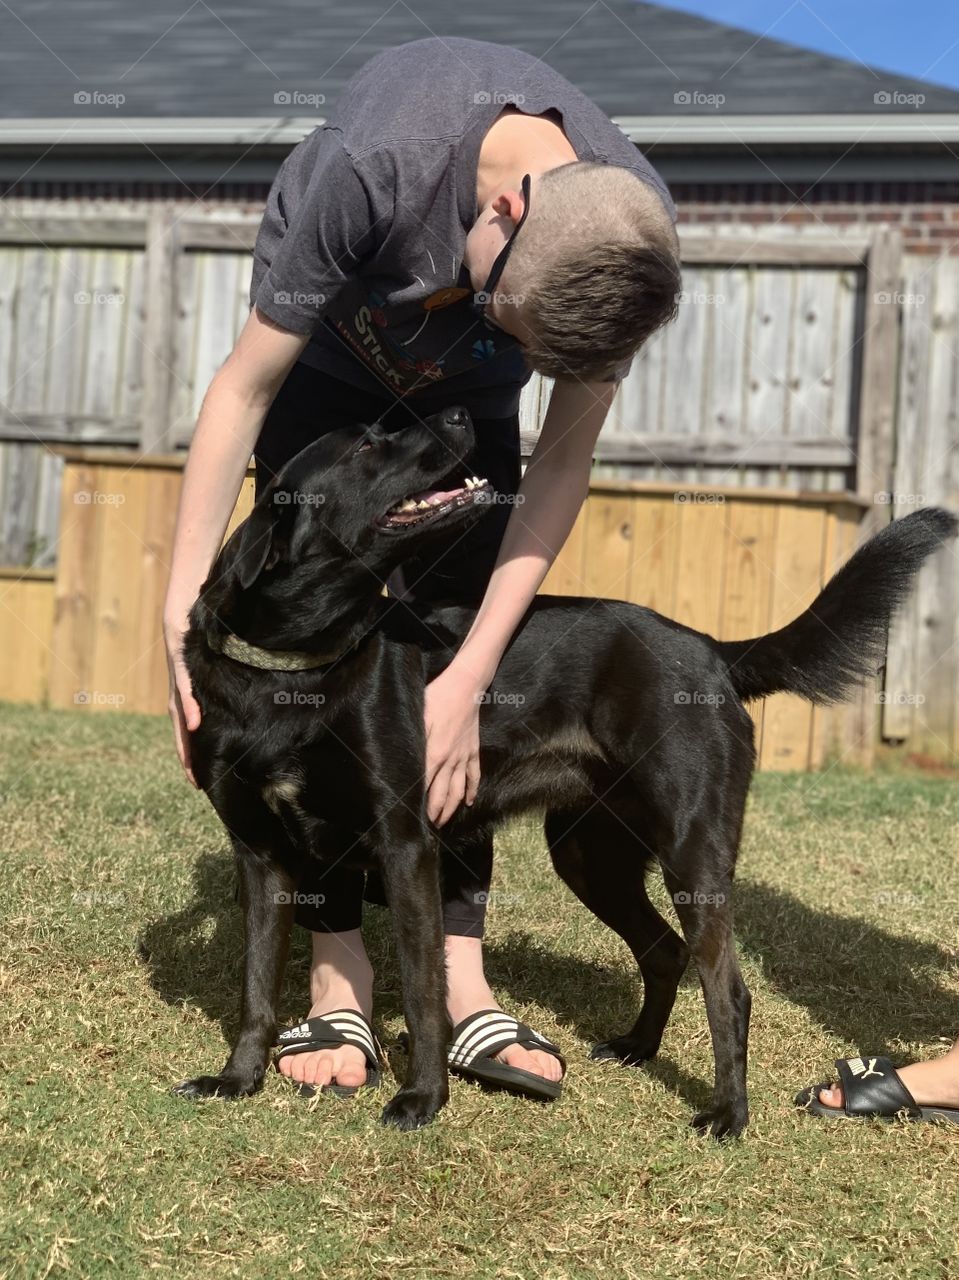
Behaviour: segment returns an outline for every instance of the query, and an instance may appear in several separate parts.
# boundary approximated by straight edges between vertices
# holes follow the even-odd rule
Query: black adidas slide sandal
[[[367,1078],[362,1086],[345,1086],[334,1084],[322,1086],[320,1091],[342,1097],[352,1097],[359,1089],[379,1086],[381,1076],[381,1065],[371,1024],[363,1014],[355,1010],[345,1009],[331,1012],[305,1021],[281,1032],[277,1039],[278,1050],[275,1065],[285,1056],[325,1049],[334,1049],[347,1045],[355,1046],[364,1053],[367,1063]],[[301,1097],[312,1098],[317,1091],[313,1085],[292,1081]]]
[[[836,1060],[836,1066],[843,1093],[843,1108],[831,1107],[819,1101],[819,1091],[832,1087],[833,1082],[826,1082],[803,1090],[795,1099],[795,1104],[816,1116],[837,1120],[870,1118],[889,1120],[902,1118],[913,1121],[943,1121],[959,1125],[959,1108],[918,1105],[899,1077],[891,1061],[886,1057],[856,1058]]]
[[[562,1081],[553,1082],[533,1073],[494,1060],[494,1055],[513,1045],[519,1045],[528,1050],[539,1050],[557,1057],[565,1075],[566,1061],[556,1045],[514,1017],[499,1010],[482,1010],[464,1019],[453,1029],[448,1061],[450,1070],[453,1074],[513,1093],[544,1101],[552,1101],[561,1097]]]

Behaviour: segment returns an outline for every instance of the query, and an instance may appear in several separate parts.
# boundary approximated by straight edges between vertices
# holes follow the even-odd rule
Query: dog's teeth
[[[474,487],[479,487],[486,483],[485,479],[474,476],[472,478]]]
[[[422,510],[428,509],[430,505],[426,500],[420,500],[417,505],[415,509]]]
[[[468,489],[473,489],[475,481],[471,477],[467,477],[465,481],[465,487]]]

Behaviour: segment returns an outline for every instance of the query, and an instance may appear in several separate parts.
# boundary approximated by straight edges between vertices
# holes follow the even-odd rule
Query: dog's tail
[[[780,692],[792,692],[816,704],[841,701],[854,687],[876,671],[883,661],[888,627],[893,614],[906,597],[916,575],[927,558],[957,532],[957,519],[943,508],[925,508],[890,524],[860,548],[829,582],[808,610],[784,628],[753,640],[716,643],[738,696],[748,700]]]

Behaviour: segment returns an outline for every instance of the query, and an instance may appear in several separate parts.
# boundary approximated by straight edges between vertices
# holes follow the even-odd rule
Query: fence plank
[[[878,725],[877,682],[875,677],[866,681],[847,703],[834,711],[838,737],[839,758],[844,763],[868,767],[873,763]],[[851,557],[861,540],[860,529],[863,517],[861,509],[852,514],[850,509],[843,506],[837,509],[838,561],[843,563]]]
[[[625,599],[628,589],[633,537],[631,499],[625,495],[597,495],[587,504],[584,555],[584,568],[588,576],[588,592],[606,598]]]
[[[834,329],[838,275],[835,271],[806,269],[798,272],[794,329],[789,376],[789,387],[791,399],[789,433],[791,437],[821,436],[826,434],[831,417],[831,405],[833,388],[832,355],[835,345]]]
[[[935,276],[924,283],[927,266],[924,260],[913,257],[904,261],[903,293],[910,297],[922,296],[923,301],[903,308],[900,343],[900,369],[896,415],[897,443],[892,490],[900,499],[893,504],[893,513],[897,518],[909,512],[914,496],[924,491],[925,479],[930,370],[934,339],[933,324]],[[884,689],[886,700],[881,709],[881,732],[885,739],[899,743],[909,737],[914,726],[916,710],[918,636],[921,629],[918,591],[913,591],[893,621],[888,640]]]
[[[778,508],[770,504],[734,500],[728,503],[726,511],[727,531],[725,581],[718,635],[723,639],[747,639],[762,635],[770,629],[772,582],[771,571],[775,554]],[[754,723],[757,758],[761,752],[765,699],[746,704]]]
[[[590,594],[587,588],[584,566],[586,511],[585,507],[581,511],[567,540],[547,574],[541,589],[543,593],[579,596]]]
[[[675,617],[681,526],[681,508],[671,497],[636,496],[632,502],[633,552],[630,568],[628,600],[642,604],[666,616]]]
[[[741,446],[744,442],[746,387],[746,338],[751,302],[751,271],[745,267],[716,272],[714,280],[715,298],[712,310],[711,341],[708,382],[705,395],[704,434],[731,435]],[[704,465],[701,475],[704,483],[727,483],[735,473],[738,462],[719,456],[712,465]]]
[[[722,570],[725,562],[726,522],[722,503],[685,502],[680,507],[680,547],[676,601],[676,620],[713,636],[717,634],[720,624],[723,589]]]
[[[861,263],[870,249],[868,238],[850,237],[841,240],[834,238],[819,240],[812,237],[787,236],[767,239],[748,231],[741,236],[722,235],[683,227],[681,239],[681,256],[684,263],[727,265],[751,262],[768,265],[788,266],[800,263],[812,266],[849,266]]]
[[[753,300],[746,339],[747,362],[746,433],[750,441],[759,441],[765,436],[786,437],[788,433],[788,397],[786,383],[789,356],[790,308],[783,305],[783,290],[792,290],[794,277],[789,271],[755,272]]]
[[[0,664],[0,699],[13,702],[40,703],[46,700],[54,601],[54,585],[52,577],[35,575],[18,578],[3,574],[0,578],[0,631],[3,637],[3,660]]]
[[[237,276],[238,260],[230,254],[199,254],[198,268],[200,280],[199,304],[196,321],[195,350],[194,418],[208,386],[232,348],[234,340],[235,311],[231,304],[237,290]]]
[[[77,302],[78,296],[88,295],[92,286],[91,275],[93,256],[88,249],[64,248],[52,254],[58,267],[52,303],[51,330],[51,356],[46,378],[46,392],[43,407],[45,414],[66,416],[84,403],[84,377],[92,308]]]
[[[176,263],[178,255],[176,221],[172,204],[161,203],[151,208],[148,218],[145,255],[146,289],[149,301],[143,338],[144,352],[141,449],[145,453],[158,453],[170,447],[174,348]]]
[[[95,593],[101,524],[97,517],[98,507],[89,497],[96,492],[99,468],[94,464],[78,463],[65,468],[61,501],[60,536],[55,593],[55,603],[49,690],[51,706],[74,707],[76,695],[87,687],[92,667],[95,638]]]
[[[908,692],[925,700],[917,706],[915,746],[931,755],[946,759],[955,750],[957,665],[957,612],[959,608],[959,564],[954,547],[933,557],[920,576],[917,593],[917,608],[920,624],[916,642],[917,688]],[[943,501],[954,510],[959,502],[959,466],[956,443],[959,438],[959,261],[947,259],[937,272],[930,340],[932,345],[929,373],[928,404],[919,501],[909,502],[909,494],[901,495],[905,510],[930,501]]]
[[[144,252],[132,252],[128,255],[127,296],[122,318],[125,328],[121,367],[122,371],[117,400],[117,419],[139,420],[143,410],[144,344],[146,336],[146,316],[148,305],[146,294],[146,263]]]
[[[95,588],[97,606],[93,660],[89,680],[90,710],[105,710],[113,704],[101,701],[106,694],[133,705],[141,597],[141,574],[149,473],[136,468],[100,470],[99,483],[102,491],[110,500],[100,511],[101,534]]]
[[[82,415],[111,421],[117,414],[117,396],[125,329],[128,324],[126,294],[129,254],[117,251],[101,250],[95,252],[92,261],[90,301],[82,305],[91,312],[86,322],[88,329],[84,394],[77,407]]]
[[[175,376],[171,397],[171,445],[187,445],[191,437],[205,389],[197,387],[196,370],[196,337],[200,257],[193,253],[180,253],[177,260],[176,301],[176,322],[173,335]]]
[[[783,506],[779,513],[771,589],[770,628],[775,630],[788,623],[808,606],[817,594],[821,584],[825,536],[825,515],[821,508]],[[794,695],[778,694],[766,699],[760,767],[779,770],[807,767],[811,746],[812,710],[809,704]]]
[[[681,303],[676,321],[664,334],[664,390],[662,416],[672,432],[679,435],[692,435],[699,432],[702,426],[702,395],[706,376],[707,306],[695,300],[711,293],[712,273],[705,269],[694,268],[684,273],[684,293],[688,300]]]
[[[167,676],[166,657],[162,634],[162,610],[169,574],[176,514],[182,479],[181,472],[157,470],[154,474],[144,470],[149,479],[144,498],[145,508],[141,531],[142,539],[139,573],[140,608],[136,621],[134,656],[131,674],[134,705],[139,711],[161,713],[166,709]]]
[[[870,252],[865,290],[862,377],[858,431],[858,455],[857,489],[863,497],[873,500],[873,505],[860,530],[861,537],[868,538],[889,519],[888,508],[874,502],[874,495],[890,490],[892,476],[895,390],[897,373],[896,358],[898,347],[898,308],[894,298],[900,292],[902,248],[901,233],[894,228],[880,227]]]

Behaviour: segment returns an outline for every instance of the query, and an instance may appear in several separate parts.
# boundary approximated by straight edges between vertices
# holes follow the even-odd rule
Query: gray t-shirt
[[[330,120],[299,143],[285,159],[271,188],[255,248],[250,302],[285,329],[312,336],[300,360],[354,385],[392,397],[410,397],[425,410],[459,401],[486,417],[505,417],[516,411],[520,388],[530,375],[518,343],[471,310],[472,291],[462,260],[466,236],[477,217],[476,180],[479,151],[486,132],[507,104],[533,116],[555,111],[579,159],[626,167],[658,192],[674,220],[676,212],[664,182],[636,148],[594,103],[545,63],[512,47],[458,38],[429,38],[389,49],[370,60],[347,85]]]

